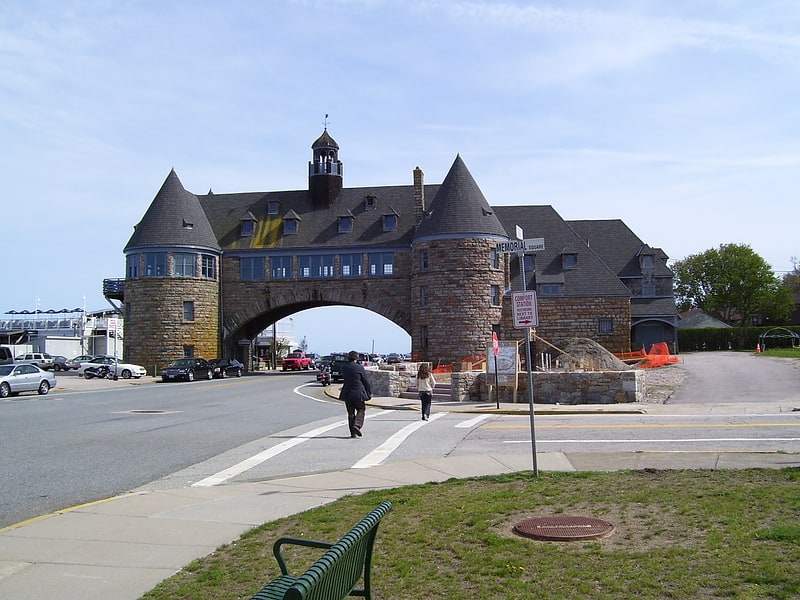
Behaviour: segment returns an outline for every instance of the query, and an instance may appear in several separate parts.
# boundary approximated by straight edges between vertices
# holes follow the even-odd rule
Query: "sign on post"
[[[520,253],[542,251],[545,249],[544,238],[533,238],[529,239],[512,240],[496,243],[496,250],[500,253]]]
[[[531,290],[527,291],[512,292],[513,319],[515,328],[529,328],[538,326],[538,310],[535,291]]]

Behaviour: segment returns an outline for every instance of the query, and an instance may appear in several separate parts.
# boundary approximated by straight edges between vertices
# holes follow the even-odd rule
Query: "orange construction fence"
[[[680,362],[680,358],[670,354],[668,345],[664,342],[652,344],[649,352],[645,353],[644,349],[635,352],[619,353],[614,355],[627,363],[636,364],[642,368],[653,368]]]

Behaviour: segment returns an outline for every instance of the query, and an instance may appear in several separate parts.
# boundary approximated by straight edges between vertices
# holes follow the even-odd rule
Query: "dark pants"
[[[432,399],[432,394],[429,392],[420,392],[419,397],[420,395],[421,405],[422,418],[429,418],[430,414]]]
[[[365,416],[365,402],[358,400],[345,400],[345,403],[348,415],[348,423],[351,436],[360,434],[360,431],[363,425]]]

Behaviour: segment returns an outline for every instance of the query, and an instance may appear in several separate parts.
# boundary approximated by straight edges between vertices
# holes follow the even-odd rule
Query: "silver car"
[[[7,398],[25,391],[37,391],[40,395],[44,395],[48,393],[50,389],[56,386],[56,377],[51,373],[47,372],[32,364],[14,364],[12,365],[0,365],[0,398]]]

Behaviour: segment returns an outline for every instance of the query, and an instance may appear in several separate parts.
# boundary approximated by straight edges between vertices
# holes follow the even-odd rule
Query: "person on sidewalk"
[[[418,391],[421,403],[422,420],[429,421],[432,399],[432,394],[436,384],[434,376],[430,371],[429,363],[420,363],[416,377]]]
[[[348,415],[348,422],[351,438],[361,437],[365,414],[365,402],[371,398],[371,388],[364,366],[358,362],[359,353],[355,351],[350,351],[347,356],[348,361],[342,368],[343,384],[339,396],[345,403]]]

